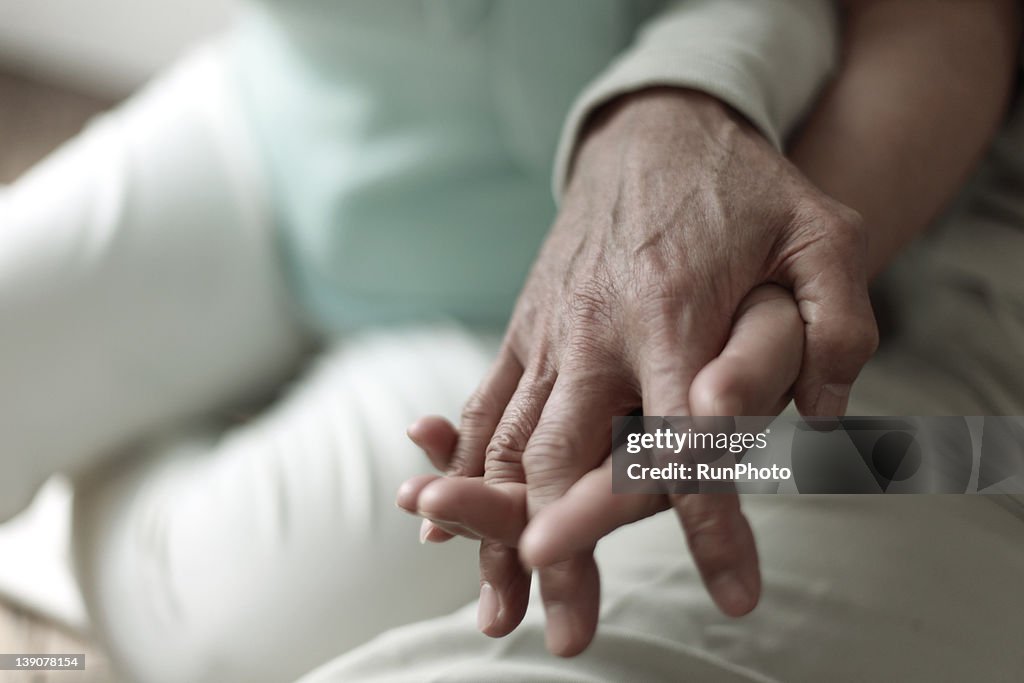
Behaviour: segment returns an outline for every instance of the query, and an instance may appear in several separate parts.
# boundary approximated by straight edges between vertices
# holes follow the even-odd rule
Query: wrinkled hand
[[[424,518],[424,540],[443,541],[455,534],[518,550],[522,560],[529,567],[547,567],[592,551],[598,540],[615,529],[670,507],[667,496],[612,494],[611,459],[584,476],[561,498],[538,512],[527,528],[526,484],[507,482],[489,486],[482,478],[422,476],[410,480],[399,490],[397,505]],[[742,303],[726,347],[717,358],[699,372],[690,389],[691,406],[700,414],[710,414],[715,397],[747,405],[753,414],[778,414],[788,401],[790,389],[799,371],[803,342],[803,325],[789,291],[767,285],[757,288]],[[727,613],[740,613],[756,602],[760,587],[756,550],[750,526],[740,512],[735,495],[703,494],[678,498],[676,507],[687,527],[690,548],[713,595]],[[419,419],[409,430],[410,437],[421,447],[439,470],[446,469],[458,438],[454,427],[441,417]],[[596,626],[597,596],[581,593],[576,611],[584,621],[583,628],[561,632],[562,626],[549,624],[549,642],[557,653],[564,642],[581,649],[587,645]],[[525,609],[525,604],[499,605],[494,587],[483,588],[479,611],[479,626],[487,633],[493,623],[509,618],[508,609]],[[526,583],[506,592],[525,599]]]
[[[746,123],[713,98],[691,91],[654,89],[615,101],[594,121],[580,147],[562,207],[520,297],[495,366],[466,406],[450,472],[468,476],[483,474],[491,484],[527,482],[527,514],[533,516],[606,458],[609,449],[611,418],[641,406],[647,415],[690,415],[690,388],[695,376],[723,347],[741,299],[758,284],[775,282],[792,291],[804,323],[805,351],[794,391],[798,407],[808,414],[842,414],[850,385],[877,343],[867,292],[864,233],[855,213],[820,193]],[[548,647],[560,654],[574,654],[589,640],[596,615],[583,612],[596,602],[597,571],[589,552],[541,569],[540,580],[552,634],[569,634]],[[486,539],[481,547],[481,579],[493,589],[499,610],[484,632],[495,636],[510,632],[522,617],[528,582],[514,550]],[[749,414],[751,408],[733,395],[710,396],[712,415]],[[720,606],[733,615],[750,610],[756,597],[744,604],[722,599],[725,589],[708,585]],[[711,528],[726,524],[702,515],[694,522],[680,509],[688,534],[696,523]],[[713,513],[735,516],[734,503]]]

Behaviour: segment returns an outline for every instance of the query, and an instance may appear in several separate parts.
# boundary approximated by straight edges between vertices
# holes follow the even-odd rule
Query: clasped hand
[[[439,542],[458,534],[481,540],[479,628],[492,637],[510,633],[525,615],[532,569],[537,569],[547,620],[547,647],[556,654],[571,657],[591,642],[598,621],[599,577],[592,551],[599,539],[616,528],[673,506],[679,516],[695,563],[712,598],[724,613],[739,617],[755,607],[761,590],[754,536],[734,494],[698,494],[671,496],[611,494],[611,418],[641,408],[646,415],[775,415],[793,398],[803,414],[842,415],[852,382],[877,345],[877,334],[867,294],[866,237],[856,213],[818,191],[748,123],[713,98],[687,90],[653,89],[618,99],[593,118],[579,147],[561,209],[520,296],[493,368],[467,403],[457,430],[441,418],[424,418],[410,428],[410,435],[447,476],[420,476],[402,485],[397,504],[425,518],[424,539]]]

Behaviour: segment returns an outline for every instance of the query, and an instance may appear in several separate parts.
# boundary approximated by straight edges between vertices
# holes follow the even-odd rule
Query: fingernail
[[[569,610],[563,605],[556,603],[545,607],[547,624],[545,632],[546,647],[550,653],[560,655],[572,650],[574,638],[574,622]]]
[[[425,544],[427,541],[427,537],[434,525],[433,525],[429,519],[424,519],[421,524],[419,538],[421,544]]]
[[[851,389],[851,385],[847,384],[825,384],[819,394],[817,405],[817,415],[824,417],[836,417],[845,415]]]
[[[479,630],[484,632],[494,624],[498,617],[500,609],[497,593],[489,583],[485,582],[481,585],[478,607],[477,624]]]
[[[716,600],[726,613],[732,615],[744,614],[751,609],[754,597],[741,581],[736,573],[731,571],[726,571],[717,576],[709,585],[711,593],[715,596]]]

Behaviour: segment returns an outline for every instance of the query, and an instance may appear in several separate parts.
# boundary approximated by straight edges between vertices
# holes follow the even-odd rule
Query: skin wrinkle
[[[579,232],[597,245],[612,245],[609,260],[629,254],[644,243],[679,246],[652,259],[649,248],[638,248],[642,263],[621,263],[605,271],[622,282],[617,312],[622,338],[592,337],[648,353],[634,368],[629,390],[649,394],[660,410],[682,405],[685,395],[665,388],[688,379],[679,357],[694,351],[672,343],[673,319],[681,341],[739,319],[723,355],[736,361],[734,372],[764,371],[767,366],[740,368],[732,340],[752,334],[759,345],[786,342],[741,324],[746,315],[769,308],[749,305],[740,298],[759,281],[775,282],[791,290],[800,307],[782,290],[772,290],[788,313],[778,319],[806,323],[804,368],[797,384],[799,408],[814,411],[817,388],[833,374],[849,383],[878,341],[866,296],[867,273],[877,271],[898,247],[923,228],[981,154],[1004,109],[1016,60],[1019,17],[1016,2],[905,2],[850,3],[843,75],[825,95],[793,149],[797,165],[820,187],[863,212],[867,220],[817,190],[729,110],[693,93],[653,90],[624,97],[600,110],[577,149],[568,191],[552,233]],[[700,571],[714,594],[715,558],[702,539],[719,527],[702,522],[697,498],[674,500]],[[564,294],[579,274],[559,266],[558,240],[552,238],[539,257],[559,279],[531,282],[523,294],[550,304],[559,283]],[[559,365],[568,374],[568,357],[556,350],[573,340],[557,334],[566,328],[551,324],[548,309],[527,324],[531,333],[515,330],[510,338],[553,337]],[[702,511],[721,516],[720,528],[751,554],[753,538],[732,504]],[[645,305],[637,298],[651,291],[667,300]],[[718,358],[704,368],[718,369],[718,382],[736,381],[717,366]],[[753,378],[790,384],[794,374]],[[728,283],[708,292],[706,275]],[[531,344],[509,349],[529,359]],[[616,206],[611,225],[600,206]],[[577,258],[572,267],[593,267],[593,262]],[[929,78],[937,68],[948,70],[945,78]]]
[[[630,384],[631,391],[650,382],[652,376],[675,374],[674,358],[691,331],[701,331],[708,348],[722,347],[733,320],[729,301],[738,304],[738,293],[755,286],[756,282],[734,282],[732,276],[722,276],[723,263],[727,273],[742,267],[726,245],[736,237],[762,239],[768,253],[777,240],[772,236],[788,225],[788,198],[802,197],[802,186],[783,184],[787,192],[780,197],[777,183],[755,182],[749,169],[738,168],[737,145],[745,143],[735,122],[730,121],[715,130],[725,136],[723,141],[698,143],[691,155],[700,158],[700,174],[683,182],[637,163],[650,157],[654,148],[665,140],[638,134],[639,142],[624,156],[622,143],[611,143],[609,154],[620,161],[615,193],[608,197],[610,220],[589,225],[588,240],[603,223],[617,247],[617,254],[629,254],[624,270],[612,268],[631,290],[623,321],[628,351],[638,381]],[[737,182],[745,184],[744,190],[762,194],[772,200],[745,220],[740,209],[729,201]],[[585,148],[578,157],[576,176],[588,168],[612,168]],[[573,282],[572,268],[591,262],[576,252],[561,283]],[[616,255],[606,253],[602,241],[589,240],[593,251],[603,260]],[[595,142],[603,136],[621,132],[605,123],[593,133]],[[559,493],[542,481],[540,492],[545,498]],[[637,117],[632,116],[623,124],[625,130],[637,131]],[[601,181],[588,179],[573,186],[602,187]],[[545,462],[544,479],[558,472]],[[768,269],[767,259],[763,255],[755,270]],[[728,283],[713,290],[698,283]],[[679,132],[679,147],[689,134]],[[688,145],[676,154],[686,159]],[[703,245],[700,251],[689,250],[691,244]],[[594,302],[603,298],[588,292]],[[566,224],[558,221],[555,231]]]
[[[690,382],[724,347],[743,297],[768,277],[796,285],[794,272],[765,273],[772,248],[822,229],[822,225],[793,225],[794,207],[815,207],[824,216],[836,207],[786,164],[766,141],[711,98],[691,92],[651,91],[622,101],[581,144],[563,207],[537,259],[509,325],[507,351],[526,369],[486,452],[486,481],[527,481],[527,510],[531,516],[559,497],[586,472],[598,466],[607,455],[603,430],[581,429],[580,424],[604,424],[623,406],[642,403],[647,414],[688,413]],[[568,653],[588,643],[595,625],[581,614],[580,631],[560,645]],[[592,375],[585,369],[606,364],[621,367],[615,376]],[[516,601],[515,586],[491,583],[504,601]],[[582,381],[603,380],[599,393],[579,391]],[[715,571],[697,551],[711,590]],[[567,603],[596,604],[597,597],[577,595]],[[795,250],[798,257],[820,257],[820,250]],[[719,508],[719,514],[739,516],[738,506]],[[755,562],[744,571],[756,571],[756,554],[752,548],[743,555]],[[577,591],[593,590],[580,575]],[[500,575],[500,568],[481,568],[485,575]],[[730,611],[751,609],[732,600]],[[756,182],[763,176],[773,176],[773,182]],[[579,568],[590,572],[591,558]],[[865,280],[863,298],[868,314]]]
[[[565,448],[575,445],[574,440],[561,433],[554,433],[549,430],[540,432],[534,436],[536,442],[530,452],[531,454],[524,462],[524,467],[530,466],[531,477],[536,477],[534,484],[542,493],[548,493],[554,497],[560,496],[562,491],[560,481],[566,476],[580,476],[578,464],[563,457],[557,457],[557,454],[567,452]],[[536,503],[528,504],[528,512],[530,516],[536,514],[538,507]]]
[[[668,506],[667,500],[646,496],[641,496],[640,505],[629,496],[621,497],[606,502],[604,497],[610,489],[610,482],[606,480],[602,484],[600,479],[594,479],[594,475],[603,473],[606,477],[610,472],[606,461],[604,466],[584,476],[577,486],[584,486],[591,492],[583,497],[584,501],[600,501],[601,509],[593,512],[588,516],[599,517],[607,521],[601,522],[603,528],[610,523],[617,526],[611,520],[627,518],[636,519],[648,516]],[[746,335],[748,345],[751,341],[763,339],[764,335],[758,332],[768,321],[775,322],[781,311],[777,310],[780,306],[789,306],[789,319],[793,320],[796,316],[792,301],[783,290],[776,288],[769,290],[760,290],[757,296],[752,298],[751,305],[743,307],[746,317],[737,322],[737,330],[746,329],[750,330]],[[509,613],[509,620],[506,625],[507,629],[500,625],[484,631],[490,635],[497,636],[511,629],[522,614],[513,610]],[[746,523],[742,517],[736,517],[735,522],[741,531],[738,536],[738,542],[742,544],[753,543],[752,537],[747,531]],[[798,343],[787,340],[783,336],[781,349],[793,350],[798,360],[800,351]],[[744,581],[749,592],[756,594],[758,589],[757,577],[745,576]],[[702,575],[709,581],[715,581],[718,586],[719,576],[706,567]],[[499,533],[499,537],[508,539],[507,517],[503,516],[499,522],[505,530]],[[510,484],[509,492],[522,496],[524,489],[522,484],[516,485]],[[567,547],[577,548],[576,541],[570,537],[556,547],[569,548]],[[782,379],[782,386],[777,390],[781,393],[785,391],[791,381],[792,373]],[[756,562],[756,554],[743,554],[744,562]],[[436,427],[453,435],[454,429],[449,425],[441,425]],[[569,431],[575,433],[579,439],[578,424],[569,424]],[[512,600],[521,600],[524,595],[513,592],[508,598]],[[725,506],[720,510],[733,510],[729,514],[734,515],[738,513],[738,508]],[[583,551],[590,549],[592,544],[585,543],[578,547]],[[459,512],[454,508],[448,510],[448,514],[460,516]],[[494,501],[489,510],[504,504],[499,501]],[[459,500],[450,498],[449,503],[458,506]],[[547,547],[545,557],[551,557],[551,546]],[[471,514],[465,519],[484,519]],[[791,334],[799,335],[799,328],[790,330]],[[774,404],[776,399],[770,396],[765,399]],[[697,543],[697,553],[701,552],[701,545]],[[469,511],[463,508],[461,515],[465,515]],[[558,404],[564,409],[567,404],[563,402]],[[588,382],[589,378],[583,378],[580,382]],[[526,590],[522,584],[517,590]],[[498,574],[487,574],[487,576],[496,577]],[[434,441],[436,442],[444,441],[443,437]],[[422,439],[423,431],[422,427],[419,431]],[[777,373],[772,371],[773,375],[769,375],[768,379]],[[488,571],[496,571],[492,566]],[[586,638],[586,632],[580,636]],[[554,530],[549,525],[549,532]],[[760,321],[755,325],[755,319]],[[525,501],[525,496],[519,500]],[[579,521],[573,523],[578,526]],[[584,489],[580,489],[581,495]],[[580,502],[578,496],[576,501]],[[598,535],[593,541],[595,543]],[[580,386],[587,386],[585,383]],[[657,504],[652,506],[652,502]],[[608,518],[608,514],[613,515]],[[593,532],[588,530],[588,534]],[[443,480],[439,483],[444,484]],[[524,519],[521,523],[525,523]],[[505,555],[501,557],[509,557]]]

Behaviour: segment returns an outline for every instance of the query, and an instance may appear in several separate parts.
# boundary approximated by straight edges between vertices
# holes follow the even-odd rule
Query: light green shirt
[[[827,0],[690,0],[668,4],[652,0],[299,0],[268,2],[254,4],[235,38],[236,65],[244,101],[271,168],[283,252],[295,294],[318,327],[335,331],[366,325],[449,318],[482,325],[503,324],[556,210],[550,189],[552,165],[558,189],[579,127],[590,110],[618,94],[657,84],[697,87],[725,100],[747,116],[776,143],[800,115],[833,65],[834,15]]]

